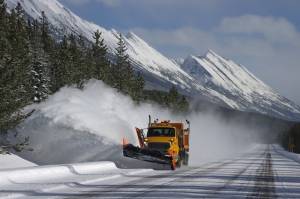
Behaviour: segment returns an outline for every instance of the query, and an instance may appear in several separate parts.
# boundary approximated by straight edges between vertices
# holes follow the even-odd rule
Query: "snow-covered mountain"
[[[231,106],[232,108],[244,111],[258,112],[283,118],[287,117],[292,118],[299,118],[300,111],[300,107],[291,101],[279,94],[256,77],[243,66],[234,62],[234,61],[224,58],[211,50],[210,50],[203,56],[197,56],[191,55],[187,57],[182,65],[182,69],[184,70],[197,80],[206,90],[212,90],[224,96],[229,99],[235,102]]]
[[[63,6],[62,4],[55,0],[5,0],[9,8],[14,8],[19,1],[28,15],[33,18],[40,18],[43,10],[45,12],[51,25],[60,33],[71,33],[84,36],[90,41],[94,41],[93,37],[95,32],[98,30],[102,32],[103,37],[108,47],[110,53],[114,54],[117,45],[119,33],[115,30],[107,30],[104,28],[95,24],[82,19]],[[137,68],[145,73],[151,73],[147,76],[152,75],[165,82],[178,85],[183,89],[189,89],[193,78],[186,73],[175,63],[161,54],[133,33],[129,33],[123,37],[128,49],[127,53],[128,53],[132,62]]]
[[[237,64],[230,60],[225,59],[211,51],[202,57],[192,55],[184,60],[173,60],[166,57],[156,50],[135,34],[131,32],[124,36],[124,40],[128,48],[127,52],[135,69],[141,71],[147,83],[147,88],[152,88],[165,90],[176,84],[182,93],[210,101],[217,104],[237,110],[255,112],[257,112],[290,120],[300,120],[300,107],[289,100],[281,96],[253,75],[242,66]],[[20,2],[28,15],[33,18],[39,18],[44,10],[50,23],[57,34],[66,33],[74,33],[86,37],[89,41],[93,41],[93,33],[97,30],[101,31],[109,50],[110,54],[114,54],[117,43],[118,32],[115,30],[109,30],[90,22],[84,20],[73,13],[56,0],[5,0],[9,7],[13,8]]]

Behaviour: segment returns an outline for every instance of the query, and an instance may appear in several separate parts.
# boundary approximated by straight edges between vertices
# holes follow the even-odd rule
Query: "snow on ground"
[[[113,162],[96,162],[92,163],[69,164],[61,165],[57,165],[43,166],[31,167],[20,169],[0,170],[0,198],[35,198],[35,191],[39,192],[43,196],[47,198],[52,197],[57,198],[55,197],[62,198],[55,194],[56,191],[67,189],[74,184],[79,183],[87,186],[92,183],[98,183],[102,181],[119,179],[125,176],[134,175],[151,172],[151,169],[140,169],[136,170],[128,169],[125,170],[117,168]],[[14,189],[18,187],[21,190],[16,190],[9,194],[6,190],[7,188]]]
[[[120,198],[158,198],[162,199],[179,198],[299,198],[300,194],[299,190],[300,184],[299,178],[300,170],[300,164],[277,152],[275,147],[268,145],[255,145],[250,150],[235,158],[201,165],[197,167],[182,168],[175,171],[155,171],[147,169],[139,170],[117,169],[113,163],[109,162],[104,162],[48,166],[9,171],[0,171],[0,198],[26,198],[30,199],[53,198],[109,198],[113,199]]]
[[[12,169],[21,168],[37,166],[37,165],[18,156],[13,154],[9,155],[1,155],[0,153],[0,171],[6,169]]]
[[[300,163],[300,154],[289,152],[285,150],[282,146],[278,145],[273,145],[274,150],[280,154],[299,163]]]
[[[77,173],[84,175],[91,175],[97,173],[106,173],[117,169],[116,165],[112,162],[95,162],[93,163],[84,163],[68,165],[57,165],[28,167],[26,168],[18,169],[0,170],[0,175],[1,177],[0,181],[0,185],[7,184],[11,181],[18,181],[22,180],[24,182],[33,181],[38,182],[47,179],[47,181],[52,180],[56,181],[60,179],[64,179],[69,178],[73,175]]]

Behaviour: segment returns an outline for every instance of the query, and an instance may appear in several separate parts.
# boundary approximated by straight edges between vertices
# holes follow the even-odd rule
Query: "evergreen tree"
[[[172,105],[176,105],[177,100],[178,102],[179,94],[175,86],[172,86],[170,90],[169,91],[168,98],[167,102],[168,100],[169,105],[174,106]]]
[[[166,98],[167,106],[171,108],[173,111],[178,112],[187,112],[189,108],[189,105],[187,99],[186,101],[186,97],[179,94],[175,86],[172,86]]]
[[[117,48],[116,49],[116,62],[113,66],[113,80],[114,78],[113,86],[119,90],[119,91],[123,91],[124,88],[123,77],[124,66],[128,58],[127,54],[126,53],[126,47],[121,34],[120,34],[118,39],[119,39]]]
[[[7,11],[6,13],[7,7],[4,1],[5,0],[0,0],[0,33],[2,33],[2,35],[0,36],[3,36],[3,37],[0,37],[0,39],[4,38],[4,31],[7,30],[4,28],[7,28]]]
[[[94,34],[94,38],[95,42],[92,49],[93,53],[94,61],[95,61],[94,65],[95,75],[94,77],[97,79],[102,80],[107,83],[110,83],[111,81],[111,76],[108,59],[107,58],[107,47],[104,42],[104,39],[102,38],[102,34],[98,29]]]
[[[0,0],[0,72],[3,72],[4,68],[5,68],[6,62],[8,58],[8,52],[10,47],[9,42],[7,38],[8,22],[8,18],[6,10],[7,8],[5,2],[4,4],[4,0]]]
[[[185,96],[181,96],[178,102],[178,110],[177,108],[178,112],[180,112],[187,113],[189,110],[189,104]]]
[[[81,53],[78,47],[77,42],[75,35],[71,34],[68,39],[69,41],[69,43],[67,53],[67,70],[69,77],[69,81],[66,83],[70,85],[73,84],[79,85],[81,80],[81,70],[79,60],[80,56],[81,58]]]
[[[29,52],[29,40],[25,21],[23,17],[23,11],[19,3],[18,4],[17,8],[12,10],[8,20],[8,35],[7,33],[8,42],[10,43],[9,54],[10,55],[7,61],[6,67],[15,72],[12,75],[10,83],[14,88],[16,93],[18,93],[20,102],[26,104],[30,103],[32,90],[30,83],[30,59]]]
[[[53,59],[51,71],[51,76],[50,74],[51,80],[51,92],[53,92],[53,93],[59,90],[59,89],[67,84],[67,82],[70,82],[69,77],[70,76],[68,70],[67,71],[68,57],[68,43],[67,38],[68,37],[64,36],[63,40],[58,44],[53,54]]]
[[[0,38],[0,133],[5,133],[7,129],[15,125],[21,118],[20,112],[18,112],[18,108],[20,108],[20,103],[17,99],[18,94],[14,91],[16,88],[15,82],[13,79],[15,75],[14,67],[8,64],[12,61],[11,54],[12,50],[11,49],[12,47],[9,40],[8,35],[9,35],[8,22],[9,17],[6,13],[6,5],[3,0],[0,0],[0,32],[1,37]]]
[[[78,67],[80,71],[78,80],[77,85],[78,88],[82,88],[84,84],[85,81],[90,79],[92,77],[91,75],[91,71],[90,67],[91,65],[89,62],[91,61],[87,59],[88,54],[88,50],[83,36],[81,35],[77,38],[78,48],[80,55],[78,59]]]
[[[120,32],[118,39],[118,45],[116,49],[116,62],[114,66],[113,65],[114,84],[113,84],[115,88],[116,88],[120,91],[124,92],[125,94],[129,94],[130,92],[130,87],[132,83],[134,77],[134,73],[130,63],[128,54],[126,53],[127,49],[125,42],[124,42],[122,34]]]
[[[132,84],[130,87],[131,88],[130,95],[132,96],[133,100],[138,101],[138,102],[142,100],[143,98],[143,92],[145,84],[145,82],[143,76],[142,77],[141,73],[137,73],[137,75],[133,77]]]
[[[46,52],[50,53],[52,49],[53,42],[51,37],[49,33],[49,25],[48,20],[44,11],[42,11],[42,15],[40,19],[41,39],[42,45],[43,43],[43,48]]]
[[[52,62],[53,55],[54,41],[51,37],[50,35],[49,24],[48,20],[44,11],[42,11],[42,16],[38,24],[39,30],[39,46],[38,46],[41,50],[40,58],[40,62],[44,64],[43,65],[41,72],[41,77],[43,87],[42,88],[45,97],[42,98],[42,100],[46,98],[48,96],[47,95],[51,94],[50,87],[51,87],[50,83],[51,77]]]
[[[85,71],[84,74],[84,80],[88,80],[92,78],[95,78],[95,70],[96,72],[95,65],[95,61],[92,48],[86,48],[86,50],[84,54],[85,55],[84,59],[84,63],[83,63]]]
[[[7,8],[6,4],[4,0],[0,0],[0,16],[4,18],[5,16],[6,18],[7,13],[6,12],[6,8]]]
[[[33,97],[32,97],[34,102],[40,102],[46,99],[50,93],[50,88],[49,90],[50,85],[49,66],[49,58],[45,51],[43,47],[44,46],[42,40],[42,30],[40,25],[36,19],[33,23],[33,24],[30,36],[31,40],[31,76],[32,76],[31,80],[33,91],[34,89]]]

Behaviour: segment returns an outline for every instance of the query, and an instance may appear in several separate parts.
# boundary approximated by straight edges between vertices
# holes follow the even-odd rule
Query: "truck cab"
[[[188,129],[184,129],[183,123],[172,123],[169,121],[164,121],[160,122],[155,122],[150,124],[145,139],[144,137],[145,147],[151,150],[155,150],[167,156],[172,156],[176,163],[178,168],[182,163],[187,165],[188,159],[188,153],[189,149],[188,136],[189,136]]]
[[[171,150],[175,151],[179,151],[177,135],[176,134],[176,129],[173,127],[158,126],[156,127],[152,127],[148,129],[147,133],[147,137],[145,138],[145,142],[147,147],[152,150],[156,150],[162,152],[160,153],[166,154]]]

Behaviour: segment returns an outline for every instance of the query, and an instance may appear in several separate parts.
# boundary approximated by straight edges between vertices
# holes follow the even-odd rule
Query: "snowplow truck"
[[[149,121],[148,128],[142,129],[136,128],[136,131],[139,143],[139,146],[135,146],[130,144],[123,140],[123,156],[133,158],[140,160],[162,164],[169,165],[172,170],[174,170],[182,165],[188,165],[189,153],[189,144],[190,126],[190,122],[186,120],[188,126],[185,127],[184,123],[180,122],[160,121],[156,120],[152,122],[149,115]]]

